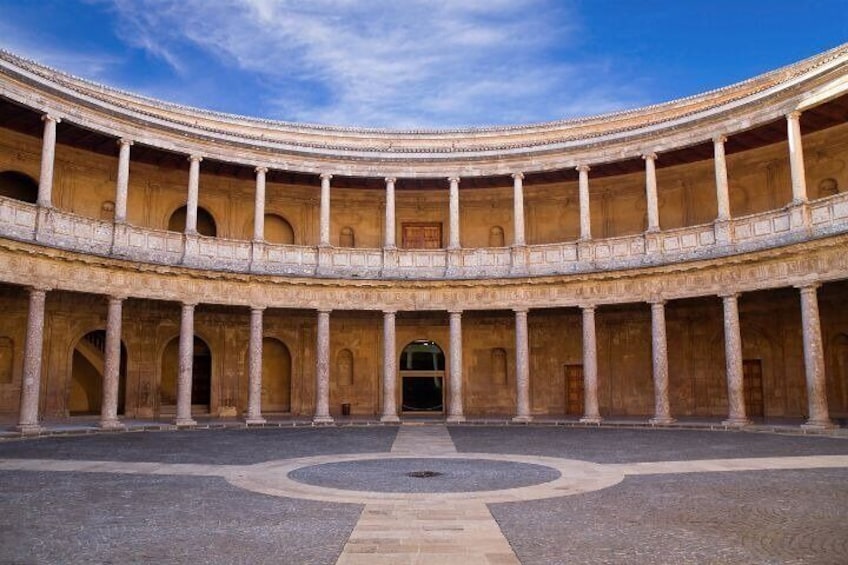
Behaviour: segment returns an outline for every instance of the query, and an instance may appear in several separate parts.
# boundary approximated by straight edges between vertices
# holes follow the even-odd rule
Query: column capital
[[[641,155],[642,160],[650,160],[654,161],[658,158],[656,153],[651,152],[653,153],[646,153]]]
[[[41,120],[44,121],[52,121],[56,123],[56,124],[61,123],[62,119],[62,118],[54,114],[48,113],[46,113],[41,116]]]
[[[525,315],[529,312],[529,308],[527,307],[514,307],[512,309],[515,314],[525,314]]]
[[[451,309],[446,311],[451,315],[449,316],[460,316],[464,313],[462,309]]]
[[[397,180],[395,177],[387,177],[383,180],[385,180],[386,184],[395,184]]]
[[[122,137],[117,140],[116,143],[121,146],[133,146],[135,142],[131,139]]]
[[[519,180],[523,180],[525,177],[524,173],[522,172],[516,172],[510,175],[514,179]]]
[[[318,308],[316,310],[319,315],[323,314],[330,315],[332,311],[332,309],[324,308]]]
[[[325,173],[327,172],[319,174],[319,178],[323,181],[328,181],[332,179],[334,174],[330,173]]]
[[[595,304],[583,304],[578,307],[583,311],[586,312],[595,312],[598,306]]]
[[[648,302],[652,308],[656,307],[660,307],[665,305],[667,301],[666,299],[659,297],[655,297],[648,300]]]
[[[269,171],[268,167],[262,166],[256,166],[254,170],[255,173],[260,174],[258,173],[264,174],[268,172]]]
[[[726,143],[728,139],[726,135],[722,134],[718,134],[714,136],[713,135],[712,141],[716,144],[722,144]]]
[[[575,167],[575,170],[579,172],[589,172],[592,168],[588,165],[582,164]]]
[[[447,177],[447,179],[450,183],[454,183],[459,184],[460,180],[460,177],[458,176],[449,176],[451,177]]]
[[[187,160],[191,161],[192,162],[200,162],[204,159],[201,155],[197,154],[192,154],[188,156],[187,155]]]
[[[821,283],[817,281],[813,281],[811,282],[807,282],[795,285],[793,286],[796,288],[802,293],[812,293],[816,292],[821,285]]]
[[[382,310],[384,317],[387,316],[393,316],[397,314],[397,310],[393,309],[389,309],[385,310]]]
[[[29,292],[38,292],[45,293],[53,290],[52,287],[47,286],[43,285],[33,285],[28,287]]]
[[[251,312],[261,312],[265,310],[266,310],[267,306],[265,305],[252,305],[250,306]]]
[[[128,298],[126,295],[108,295],[107,299],[110,304],[113,303],[120,303],[124,301]]]
[[[740,292],[730,291],[732,292],[727,292],[719,293],[718,296],[719,297],[723,299],[731,298],[738,299],[741,293]]]
[[[787,113],[786,116],[787,120],[799,120],[802,113],[801,111],[797,110]]]
[[[198,304],[198,302],[183,302],[182,304],[182,308],[185,309],[194,309]]]

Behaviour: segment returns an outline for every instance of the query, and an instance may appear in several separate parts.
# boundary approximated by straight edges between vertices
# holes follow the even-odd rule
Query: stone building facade
[[[191,426],[199,416],[243,419],[249,423],[294,416],[329,422],[346,412],[391,421],[432,413],[454,422],[476,417],[507,417],[519,422],[550,417],[594,422],[626,415],[664,424],[683,417],[714,418],[735,426],[764,418],[796,418],[807,427],[830,427],[848,411],[848,44],[810,59],[717,91],[641,109],[582,119],[513,127],[412,131],[312,126],[254,119],[177,106],[97,85],[4,52],[0,54],[0,319],[0,412],[15,420],[22,432],[38,432],[42,420],[97,413],[102,427],[119,427],[124,418],[169,420]]]

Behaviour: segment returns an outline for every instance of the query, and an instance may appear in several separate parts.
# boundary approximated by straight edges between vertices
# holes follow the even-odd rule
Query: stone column
[[[264,224],[266,192],[266,174],[268,171],[268,167],[255,167],[256,179],[254,213],[254,224],[253,241],[260,242],[264,240]]]
[[[318,423],[332,423],[333,419],[329,412],[330,364],[329,360],[330,352],[330,310],[318,310],[317,333],[316,364],[316,401],[313,422]]]
[[[714,160],[717,206],[718,211],[717,216],[717,220],[722,221],[726,221],[730,219],[729,188],[725,154],[725,143],[728,139],[724,136],[717,136],[713,138],[714,148]]]
[[[386,187],[385,229],[384,240],[384,247],[391,249],[396,247],[396,233],[395,188],[396,178],[388,177],[385,179]]]
[[[23,380],[21,390],[21,398],[19,420],[16,429],[24,434],[37,433],[41,430],[39,422],[39,410],[40,388],[46,294],[49,288],[30,288],[29,293],[29,304],[23,365]]]
[[[249,331],[248,358],[248,408],[245,420],[246,424],[259,425],[266,422],[261,413],[263,346],[263,319],[264,307],[259,305],[251,307]]]
[[[133,140],[123,138],[118,141],[119,147],[119,156],[116,185],[115,212],[114,218],[115,222],[122,223],[126,223],[130,158],[130,149],[133,144]]]
[[[197,214],[199,190],[199,177],[200,163],[203,158],[199,155],[190,155],[188,159],[190,163],[188,187],[186,221],[185,234],[197,235]]]
[[[818,283],[800,287],[803,341],[807,395],[809,417],[803,427],[810,429],[824,429],[833,427],[833,423],[829,417],[825,372],[825,367],[817,293]]]
[[[586,165],[581,165],[575,168],[579,174],[578,186],[579,192],[580,228],[580,240],[591,240],[591,223],[590,208],[589,179],[588,174],[590,167]]]
[[[381,422],[399,422],[396,398],[397,361],[396,350],[396,311],[384,311],[383,326],[383,408]]]
[[[645,160],[646,172],[646,192],[647,202],[648,224],[646,231],[651,232],[659,231],[660,227],[658,205],[656,172],[655,163],[657,156],[653,153],[641,156]]]
[[[672,424],[675,420],[671,415],[669,397],[669,384],[666,325],[664,306],[664,301],[651,302],[652,322],[652,359],[655,405],[654,415],[649,422],[653,424]]]
[[[50,114],[46,114],[41,117],[44,123],[41,163],[37,204],[43,207],[52,207],[52,189],[55,158],[56,130],[57,124],[61,122],[61,119]]]
[[[787,120],[788,138],[791,178],[792,185],[793,203],[798,204],[807,202],[807,192],[802,141],[800,126],[800,118],[801,112],[796,111],[790,113],[786,116]]]
[[[462,383],[463,385],[463,365],[462,342],[461,311],[450,311],[449,316],[450,338],[450,398],[447,421],[450,422],[461,422],[465,421],[463,406]]]
[[[450,184],[449,201],[449,239],[448,250],[457,250],[461,247],[460,242],[460,224],[459,201],[459,195],[458,188],[460,180],[458,177],[451,177],[448,179]]]
[[[751,423],[746,414],[744,394],[742,348],[738,306],[738,294],[722,295],[723,303],[726,367],[728,394],[729,416],[723,423],[730,426],[743,426]]]
[[[515,309],[516,335],[516,414],[513,418],[512,422],[523,423],[530,422],[532,418],[530,407],[529,342],[527,318],[528,314],[527,309]]]
[[[103,395],[99,427],[106,429],[119,429],[124,427],[118,418],[119,391],[120,371],[123,297],[109,297],[108,302],[106,333],[104,372],[103,381]]]
[[[583,344],[584,402],[584,416],[579,420],[584,423],[600,423],[602,419],[599,412],[598,391],[597,358],[595,307],[591,305],[582,307],[583,320],[582,324],[583,334]]]
[[[176,426],[191,426],[196,425],[196,421],[192,419],[191,413],[194,341],[194,311],[196,304],[192,303],[183,303],[182,307],[179,346],[179,365],[177,399],[177,411],[175,422]]]
[[[524,174],[520,172],[513,174],[514,184],[514,238],[513,245],[518,246],[522,246],[526,245],[525,236],[525,222],[524,205],[523,184]]]
[[[330,181],[333,175],[328,173],[322,173],[320,176],[321,182],[320,205],[319,228],[319,246],[325,247],[330,246],[330,200],[331,196],[330,189]]]

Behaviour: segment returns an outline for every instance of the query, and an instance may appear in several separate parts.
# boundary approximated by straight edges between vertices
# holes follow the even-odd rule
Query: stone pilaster
[[[450,399],[447,420],[449,422],[461,422],[465,421],[463,405],[463,396],[462,392],[463,376],[462,366],[463,361],[462,348],[462,338],[461,311],[450,311],[449,316],[450,348]]]
[[[591,239],[591,218],[590,205],[589,182],[589,175],[590,167],[586,165],[581,165],[576,168],[579,175],[578,182],[580,221],[580,240],[584,241]]]
[[[514,226],[514,237],[513,246],[522,246],[526,245],[525,232],[525,222],[524,203],[523,184],[524,174],[520,172],[513,174],[514,184],[513,198]]]
[[[330,210],[331,188],[330,181],[334,175],[327,173],[320,174],[321,185],[320,202],[319,227],[319,246],[324,247],[330,246],[330,222],[331,214]]]
[[[649,422],[653,424],[671,424],[676,420],[671,416],[669,396],[669,380],[668,369],[667,338],[664,301],[651,302],[652,322],[652,360],[655,406],[654,415]]]
[[[29,293],[29,304],[25,342],[19,421],[16,429],[24,434],[31,434],[38,433],[41,429],[39,422],[39,409],[41,370],[42,360],[46,294],[51,289],[43,288],[30,288]]]
[[[265,211],[266,189],[266,175],[268,171],[268,167],[256,167],[255,172],[256,176],[255,185],[254,222],[253,241],[261,243],[264,239],[264,223]]]
[[[599,412],[598,390],[597,351],[595,315],[595,306],[582,306],[583,354],[584,396],[584,416],[579,420],[584,423],[600,423],[602,419]]]
[[[641,156],[645,160],[646,182],[646,195],[647,203],[648,225],[646,231],[651,232],[659,231],[660,227],[657,190],[656,167],[655,162],[657,158],[657,154],[651,153]]]
[[[396,311],[383,311],[383,407],[381,421],[391,423],[399,421],[396,398],[397,366],[396,337]]]
[[[391,249],[396,248],[396,217],[395,194],[395,187],[396,179],[388,176],[385,180],[386,186],[385,228],[384,239],[384,248]]]
[[[516,414],[513,418],[512,422],[524,423],[532,421],[530,406],[529,341],[527,316],[529,312],[525,309],[515,309],[516,333]]]
[[[115,207],[114,220],[118,223],[126,223],[130,158],[130,149],[133,144],[132,140],[123,138],[118,141],[119,149],[119,153],[116,186]]]
[[[46,114],[41,117],[44,123],[40,173],[37,203],[39,206],[47,208],[52,207],[52,193],[55,157],[56,133],[57,124],[60,123],[61,119],[50,114]]]
[[[108,302],[103,385],[103,395],[99,427],[106,429],[119,429],[124,427],[123,423],[119,421],[118,416],[121,346],[123,297],[109,297]]]
[[[203,158],[199,155],[190,155],[188,158],[190,164],[188,186],[186,220],[185,233],[191,235],[197,235],[197,214],[199,194],[199,185],[200,163]]]
[[[175,421],[176,426],[192,426],[197,424],[192,418],[191,412],[194,342],[194,312],[196,304],[190,303],[182,304],[179,346],[179,368],[177,388],[177,411]]]
[[[260,306],[251,307],[249,331],[248,358],[248,408],[245,420],[246,424],[259,425],[266,422],[261,413],[263,349],[263,323],[264,307]]]
[[[824,357],[817,294],[817,283],[800,287],[803,341],[808,409],[808,420],[802,427],[809,429],[826,429],[834,426],[829,416]]]
[[[461,248],[460,239],[460,223],[459,200],[459,194],[458,189],[460,180],[459,177],[450,177],[448,180],[450,184],[449,195],[449,239],[448,250],[457,250]]]
[[[733,294],[722,295],[723,305],[724,331],[729,414],[727,419],[723,423],[730,426],[743,426],[751,423],[746,414],[744,393],[742,347],[738,307],[738,294]]]
[[[316,394],[315,413],[312,422],[319,423],[332,423],[333,419],[329,412],[330,364],[329,360],[330,350],[330,310],[318,310],[317,333],[316,362]]]
[[[800,118],[801,112],[794,111],[786,115],[791,178],[793,199],[793,203],[797,204],[806,203],[808,199],[806,181],[802,140],[800,126]]]

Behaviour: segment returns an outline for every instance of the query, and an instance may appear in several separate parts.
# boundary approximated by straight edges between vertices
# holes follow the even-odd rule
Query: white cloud
[[[571,25],[567,4],[548,0],[371,0],[367,2],[352,0],[223,0],[213,3],[203,0],[112,0],[123,40],[160,58],[181,74],[189,63],[179,57],[186,42],[215,56],[225,65],[261,75],[271,88],[262,93],[276,117],[297,121],[400,127],[460,125],[542,120],[619,108],[637,101],[632,92],[622,98],[601,67],[583,62],[564,62],[551,56],[572,42],[579,31]]]

